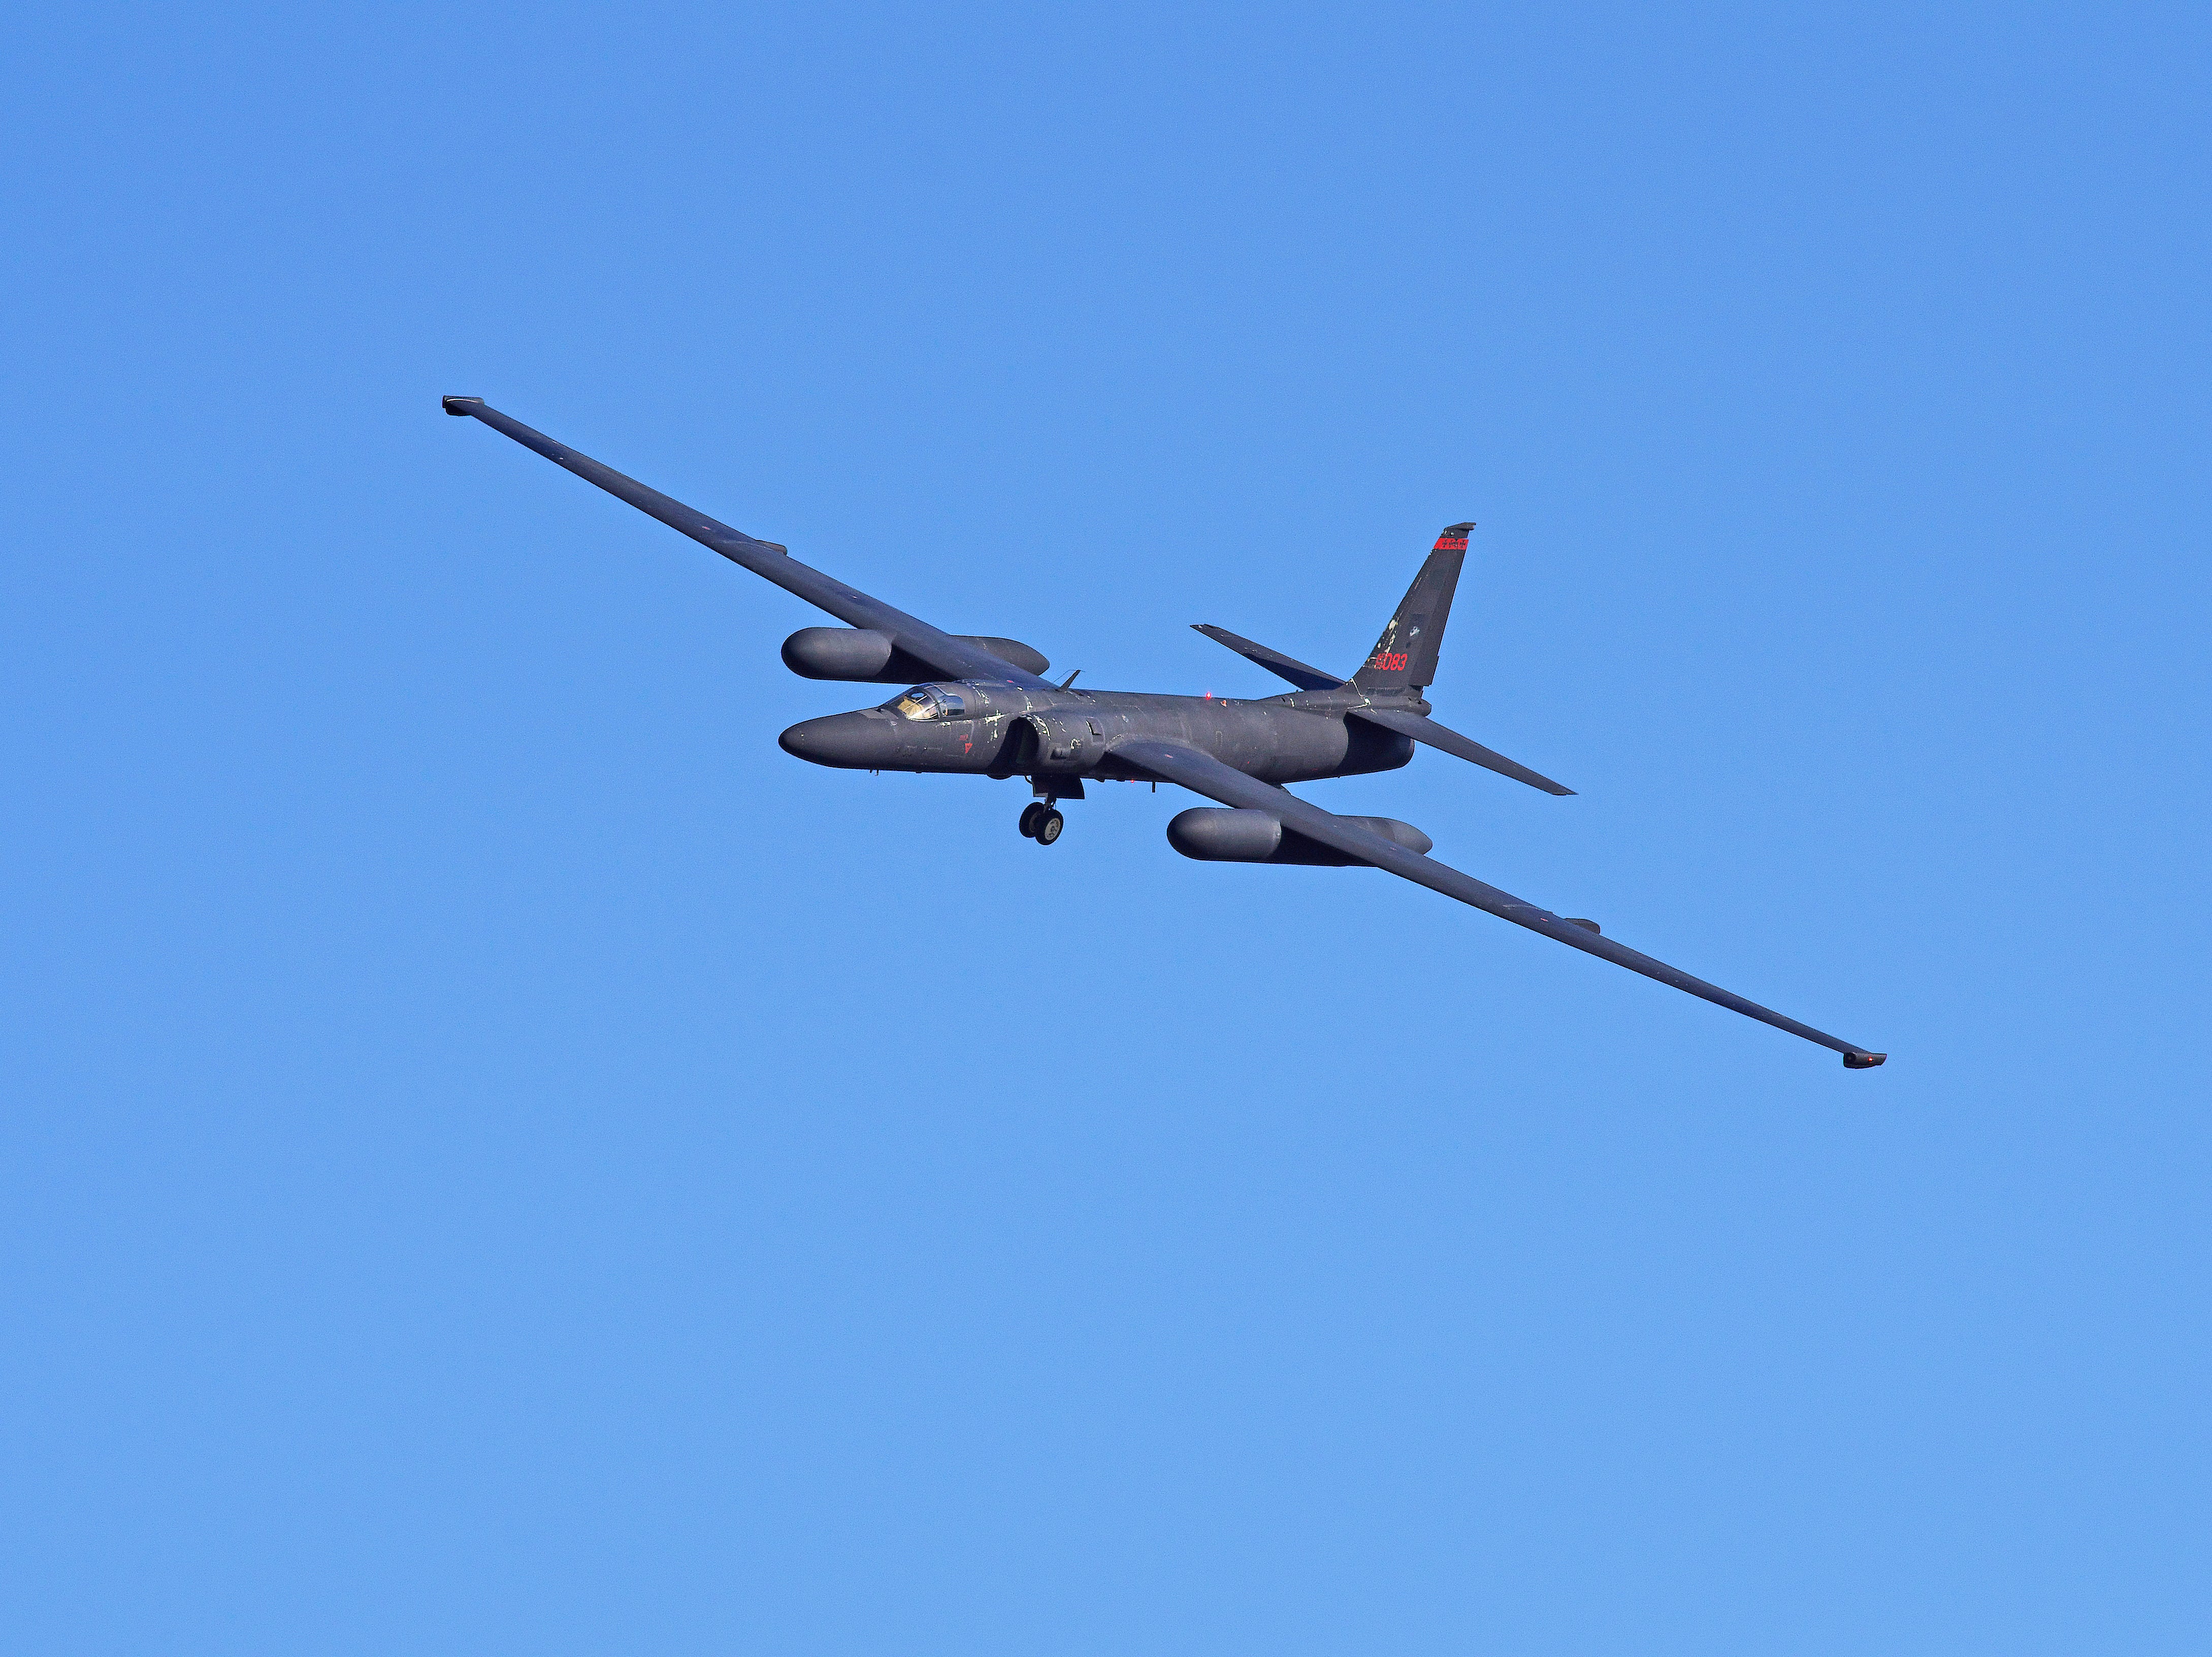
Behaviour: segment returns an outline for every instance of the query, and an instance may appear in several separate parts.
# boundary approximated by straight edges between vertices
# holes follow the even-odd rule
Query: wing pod
[[[1374,866],[1369,859],[1310,838],[1285,826],[1279,816],[1260,808],[1203,808],[1188,809],[1171,820],[1166,830],[1170,842],[1181,854],[1196,860],[1339,867]],[[1341,817],[1392,844],[1424,853],[1432,848],[1432,840],[1415,827],[1392,818]]]
[[[781,659],[793,672],[810,679],[902,684],[929,679],[938,672],[933,665],[901,648],[892,634],[875,629],[815,627],[795,631],[781,646]],[[986,635],[952,635],[1029,674],[1042,675],[1051,665],[1042,653],[1017,640]]]

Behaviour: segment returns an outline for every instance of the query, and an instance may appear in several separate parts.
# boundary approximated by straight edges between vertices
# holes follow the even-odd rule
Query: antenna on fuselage
[[[1069,689],[1082,670],[1079,668],[1071,672],[1065,680],[1061,682],[1058,689],[1064,691]]]

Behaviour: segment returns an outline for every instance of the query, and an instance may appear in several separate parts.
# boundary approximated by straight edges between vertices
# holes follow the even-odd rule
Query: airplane
[[[1034,797],[1019,816],[1019,833],[1042,847],[1056,843],[1066,824],[1060,801],[1084,799],[1085,781],[1170,782],[1218,804],[1182,811],[1167,825],[1168,841],[1183,856],[1206,861],[1380,868],[1551,938],[1840,1053],[1847,1069],[1879,1067],[1888,1055],[1850,1044],[1619,944],[1588,918],[1562,917],[1430,859],[1431,838],[1396,819],[1333,814],[1287,792],[1285,784],[1398,769],[1425,744],[1559,797],[1574,792],[1435,721],[1424,693],[1433,679],[1472,523],[1447,527],[1363,665],[1346,680],[1210,624],[1196,629],[1293,685],[1291,693],[1253,700],[1075,689],[1076,672],[1053,683],[1046,657],[1018,640],[949,634],[793,559],[786,547],[744,534],[536,431],[474,397],[445,396],[445,413],[477,420],[847,624],[802,628],[784,641],[781,655],[792,671],[811,679],[909,686],[882,706],[805,720],[781,733],[780,746],[800,760],[834,768],[1028,779]]]

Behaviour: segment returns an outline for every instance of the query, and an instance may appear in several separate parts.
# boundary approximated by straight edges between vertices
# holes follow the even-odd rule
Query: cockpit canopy
[[[915,686],[884,707],[911,721],[966,718],[968,703],[960,693],[942,685],[926,684]]]

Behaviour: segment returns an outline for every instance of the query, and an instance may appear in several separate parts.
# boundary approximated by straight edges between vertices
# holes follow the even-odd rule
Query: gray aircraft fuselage
[[[1147,774],[1113,761],[1115,745],[1140,737],[1194,748],[1256,779],[1276,785],[1386,771],[1407,765],[1416,748],[1411,737],[1346,717],[1352,707],[1387,707],[1425,715],[1427,702],[1402,697],[1369,698],[1345,691],[1304,691],[1256,700],[1083,689],[1028,689],[1006,681],[936,681],[923,688],[957,695],[963,705],[958,716],[933,712],[919,719],[895,710],[911,695],[879,707],[805,720],[781,733],[781,746],[797,758],[845,768],[1032,778],[1042,794],[1060,781],[1148,780]]]

